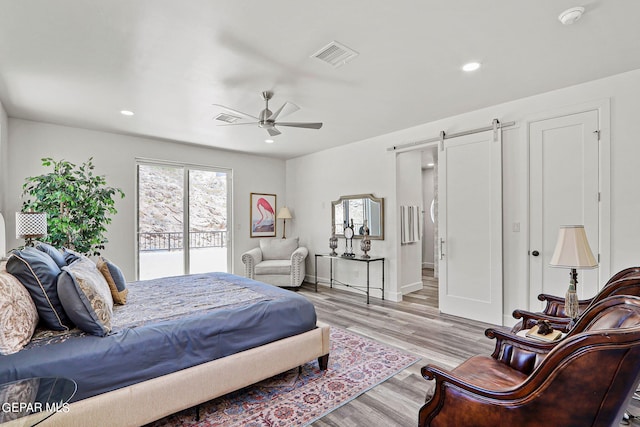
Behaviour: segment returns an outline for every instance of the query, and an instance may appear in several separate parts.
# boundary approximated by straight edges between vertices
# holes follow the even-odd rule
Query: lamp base
[[[570,272],[570,282],[568,290],[565,296],[565,312],[566,316],[573,320],[572,321],[570,326],[572,327],[575,323],[579,315],[579,305],[576,287],[578,282],[577,277],[577,272],[575,268],[572,268]]]

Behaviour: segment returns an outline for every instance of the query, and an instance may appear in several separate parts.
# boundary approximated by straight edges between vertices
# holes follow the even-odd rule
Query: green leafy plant
[[[56,161],[51,158],[42,158],[42,165],[48,167],[53,166],[53,172],[33,177],[28,177],[23,187],[23,211],[47,212],[48,234],[42,240],[58,247],[66,247],[88,255],[98,255],[108,241],[105,235],[107,225],[111,223],[110,215],[116,215],[114,196],[119,195],[122,199],[124,195],[121,189],[107,186],[104,176],[94,174],[94,166],[91,158],[79,166],[64,160]]]

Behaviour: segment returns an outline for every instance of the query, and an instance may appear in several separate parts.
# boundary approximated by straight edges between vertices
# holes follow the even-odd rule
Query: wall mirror
[[[380,240],[384,239],[384,199],[375,197],[371,194],[341,196],[338,200],[332,202],[332,223],[336,236],[344,236],[343,231],[345,226],[353,220],[355,238],[362,238],[363,234],[363,228],[365,220],[369,228],[370,238]]]

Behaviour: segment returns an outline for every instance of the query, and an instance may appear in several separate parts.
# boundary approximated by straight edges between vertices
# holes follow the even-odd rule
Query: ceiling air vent
[[[312,56],[337,68],[345,64],[352,59],[356,57],[358,53],[351,49],[335,41],[333,41],[322,48],[314,54]]]
[[[241,117],[236,116],[226,113],[219,113],[215,118],[215,120],[224,121],[222,122],[230,123],[234,123],[241,119]]]

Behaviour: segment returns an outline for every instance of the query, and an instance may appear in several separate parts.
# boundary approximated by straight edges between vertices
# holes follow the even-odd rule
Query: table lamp
[[[16,212],[16,239],[25,239],[25,246],[33,246],[33,240],[43,237],[47,235],[47,220],[46,213],[32,212]]]
[[[292,216],[289,210],[286,206],[280,208],[276,217],[278,219],[283,219],[284,223],[283,224],[283,234],[282,238],[285,239],[286,237],[286,219],[292,219]]]
[[[578,274],[576,269],[589,269],[597,267],[598,264],[590,248],[583,225],[565,225],[560,227],[557,244],[553,255],[549,264],[553,267],[570,268],[570,281],[565,300],[565,314],[574,321],[578,316],[579,307],[578,302],[577,292]]]

